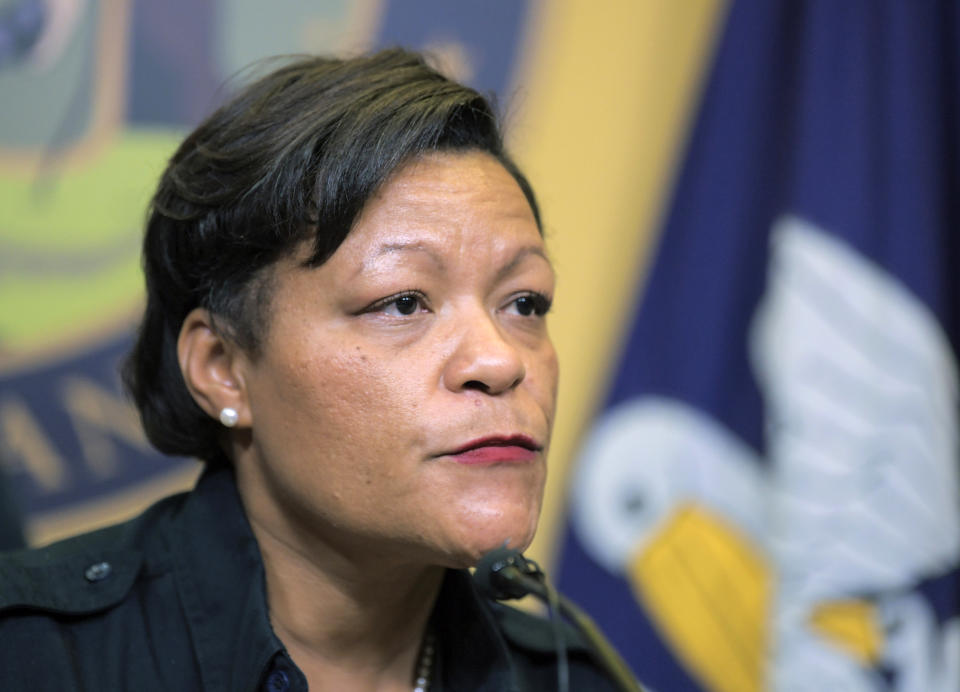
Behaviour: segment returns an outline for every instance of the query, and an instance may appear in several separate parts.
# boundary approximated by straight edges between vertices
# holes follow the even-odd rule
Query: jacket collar
[[[439,669],[440,689],[470,692],[492,691],[507,692],[517,689],[509,650],[487,602],[478,592],[468,571],[448,570],[431,619],[439,646]]]
[[[173,547],[175,578],[181,594],[203,677],[204,689],[254,690],[274,655],[283,650],[283,646],[271,628],[266,599],[265,580],[260,552],[242,506],[231,468],[217,467],[205,470],[193,492],[189,494],[174,522],[175,543]]]

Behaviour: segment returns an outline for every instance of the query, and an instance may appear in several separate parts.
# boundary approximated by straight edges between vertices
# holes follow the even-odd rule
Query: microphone
[[[518,599],[527,595],[544,589],[545,576],[537,563],[524,557],[520,552],[511,549],[504,545],[485,554],[477,563],[474,579],[482,592],[490,598],[496,600]]]
[[[585,612],[551,586],[537,563],[524,557],[519,551],[513,550],[504,545],[484,555],[477,564],[474,576],[474,581],[483,594],[494,600],[518,599],[531,594],[545,602],[550,608],[556,624],[556,611],[565,616],[588,642],[597,663],[604,669],[623,692],[644,692],[642,688],[622,659],[592,620]],[[559,631],[555,628],[558,658],[558,675],[561,689],[566,689],[566,653]]]

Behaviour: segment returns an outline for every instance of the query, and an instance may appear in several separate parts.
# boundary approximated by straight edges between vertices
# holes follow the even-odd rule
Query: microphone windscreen
[[[478,561],[474,575],[474,581],[481,592],[489,598],[496,600],[516,599],[526,596],[529,591],[518,577],[529,572],[528,562],[520,552],[509,548],[504,545],[487,553]]]

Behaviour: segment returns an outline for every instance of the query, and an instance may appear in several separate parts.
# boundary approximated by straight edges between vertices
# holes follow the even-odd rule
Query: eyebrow
[[[441,257],[428,244],[418,241],[411,241],[409,242],[399,242],[386,244],[381,246],[373,257],[369,258],[363,262],[353,276],[356,276],[369,270],[374,262],[379,258],[385,255],[401,252],[411,251],[424,253],[437,265],[439,269],[443,270],[445,266]]]
[[[530,255],[538,256],[545,260],[552,270],[552,264],[542,247],[536,246],[526,246],[517,253],[512,260],[498,270],[495,280],[499,281],[510,275],[516,268],[520,264]]]
[[[429,244],[419,241],[410,241],[406,242],[400,242],[387,244],[380,247],[376,255],[378,257],[396,252],[411,251],[422,252],[428,255],[433,261],[439,265],[443,265],[442,259]]]
[[[437,266],[441,270],[445,270],[445,264],[441,256],[427,243],[419,241],[412,241],[408,242],[399,242],[382,245],[373,257],[363,263],[355,274],[355,276],[368,270],[374,260],[385,255],[401,252],[421,252],[427,255]],[[497,271],[496,280],[501,280],[515,270],[517,266],[525,260],[527,256],[534,255],[543,258],[552,269],[552,263],[542,247],[530,245],[523,248],[506,264]]]

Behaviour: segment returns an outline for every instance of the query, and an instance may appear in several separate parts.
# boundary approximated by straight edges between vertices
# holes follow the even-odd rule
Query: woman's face
[[[543,315],[554,292],[554,274],[530,208],[517,183],[495,159],[481,152],[432,154],[400,169],[367,205],[346,240],[326,263],[315,269],[300,266],[304,256],[278,263],[273,278],[270,319],[260,356],[239,366],[252,422],[250,441],[236,453],[241,491],[252,520],[289,534],[286,539],[318,539],[343,551],[453,566],[471,564],[483,553],[506,542],[521,549],[532,539],[540,508],[557,386],[557,361]]]

